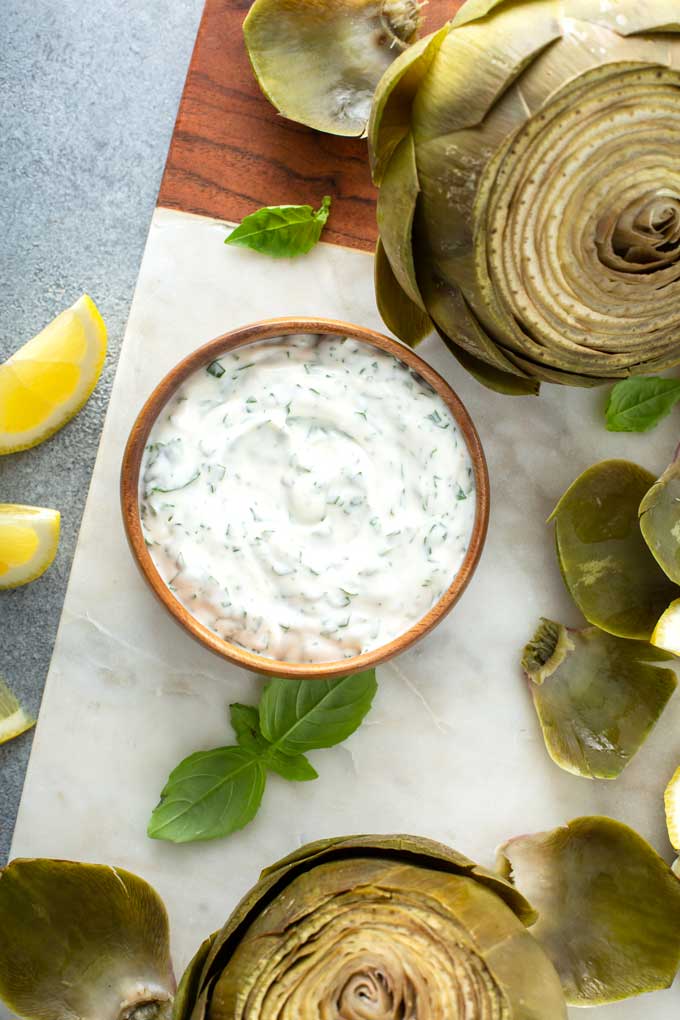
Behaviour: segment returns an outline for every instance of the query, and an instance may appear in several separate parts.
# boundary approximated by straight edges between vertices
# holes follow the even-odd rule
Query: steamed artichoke
[[[184,980],[195,988],[191,998],[203,1002],[199,1011],[191,1013],[192,1000],[176,1020],[275,1020],[351,1020],[408,1018],[412,1020],[492,1020],[559,1020],[567,1015],[556,971],[525,926],[534,920],[533,911],[512,885],[442,845],[416,837],[368,836],[324,841],[308,845],[264,872],[260,882],[245,898],[213,942],[197,979],[195,970]]]
[[[413,45],[390,66],[377,88],[368,131],[373,173],[380,190],[378,213],[380,236],[376,277],[378,304],[389,327],[407,342],[414,343],[434,325],[454,355],[479,379],[500,392],[535,393],[541,380],[584,387],[680,363],[680,3],[667,0],[468,0],[451,24]]]
[[[444,845],[413,836],[361,836],[312,842],[266,870],[220,931],[205,940],[185,972],[173,1002],[166,916],[158,897],[144,881],[114,868],[57,861],[16,861],[0,872],[0,999],[29,1020],[391,1020],[566,1020],[566,1000],[584,1006],[666,986],[673,979],[680,955],[680,886],[669,868],[637,834],[610,819],[589,818],[552,832],[510,841],[498,861],[502,873],[489,872]],[[513,884],[518,880],[536,896],[540,917]]]

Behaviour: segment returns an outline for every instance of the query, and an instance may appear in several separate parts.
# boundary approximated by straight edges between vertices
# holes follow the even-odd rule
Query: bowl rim
[[[486,459],[477,431],[465,406],[447,381],[411,349],[400,342],[368,328],[333,319],[305,317],[282,317],[258,321],[232,330],[200,346],[179,361],[154,388],[136,417],[128,438],[122,460],[120,479],[120,497],[124,529],[134,559],[147,585],[169,613],[195,640],[232,664],[261,675],[298,679],[331,679],[374,668],[401,654],[433,630],[452,609],[468,586],[480,559],[488,529],[490,498],[490,486]],[[475,519],[468,549],[462,564],[449,587],[425,615],[401,635],[386,644],[352,657],[328,662],[308,663],[283,662],[247,650],[220,637],[194,617],[169,589],[156,568],[143,537],[139,503],[139,481],[142,460],[150,433],[160,413],[176,391],[194,372],[225,354],[253,343],[295,334],[323,334],[347,336],[369,344],[396,357],[428,382],[446,404],[464,437],[474,470],[476,499]]]

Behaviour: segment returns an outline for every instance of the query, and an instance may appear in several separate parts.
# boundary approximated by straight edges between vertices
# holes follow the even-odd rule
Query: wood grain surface
[[[333,197],[333,209],[323,240],[372,252],[376,243],[375,192],[370,179],[365,141],[320,134],[280,117],[259,90],[248,61],[241,28],[251,0],[206,0],[205,6],[169,152],[158,201],[161,206],[236,222],[260,206],[290,203],[319,204],[325,193]],[[461,0],[431,0],[425,8],[427,31],[435,30],[453,16]]]

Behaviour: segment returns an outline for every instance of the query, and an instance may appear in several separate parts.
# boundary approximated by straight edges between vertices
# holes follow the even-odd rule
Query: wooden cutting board
[[[158,200],[160,206],[236,222],[263,205],[319,203],[326,193],[333,197],[332,213],[324,241],[371,252],[377,238],[375,215],[376,193],[369,174],[366,140],[342,138],[319,133],[280,117],[259,90],[247,57],[241,27],[250,5],[250,0],[207,0],[179,111]],[[426,31],[433,31],[452,17],[462,0],[431,0],[424,9]]]

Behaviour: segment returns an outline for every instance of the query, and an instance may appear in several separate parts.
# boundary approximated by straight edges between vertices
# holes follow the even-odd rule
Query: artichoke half
[[[265,871],[258,885],[248,894],[211,945],[200,966],[191,967],[192,1000],[176,1020],[327,1020],[436,1020],[558,1020],[566,1015],[563,994],[553,966],[525,926],[536,918],[529,905],[512,885],[445,846],[418,837],[365,836],[312,843]]]
[[[499,392],[536,393],[540,381],[586,386],[669,367],[680,361],[680,6],[673,0],[468,0],[451,24],[413,45],[390,66],[377,88],[368,129],[373,175],[380,188],[378,219],[381,238],[376,276],[378,304],[388,324],[405,342],[414,343],[434,326],[455,356],[479,379]]]

